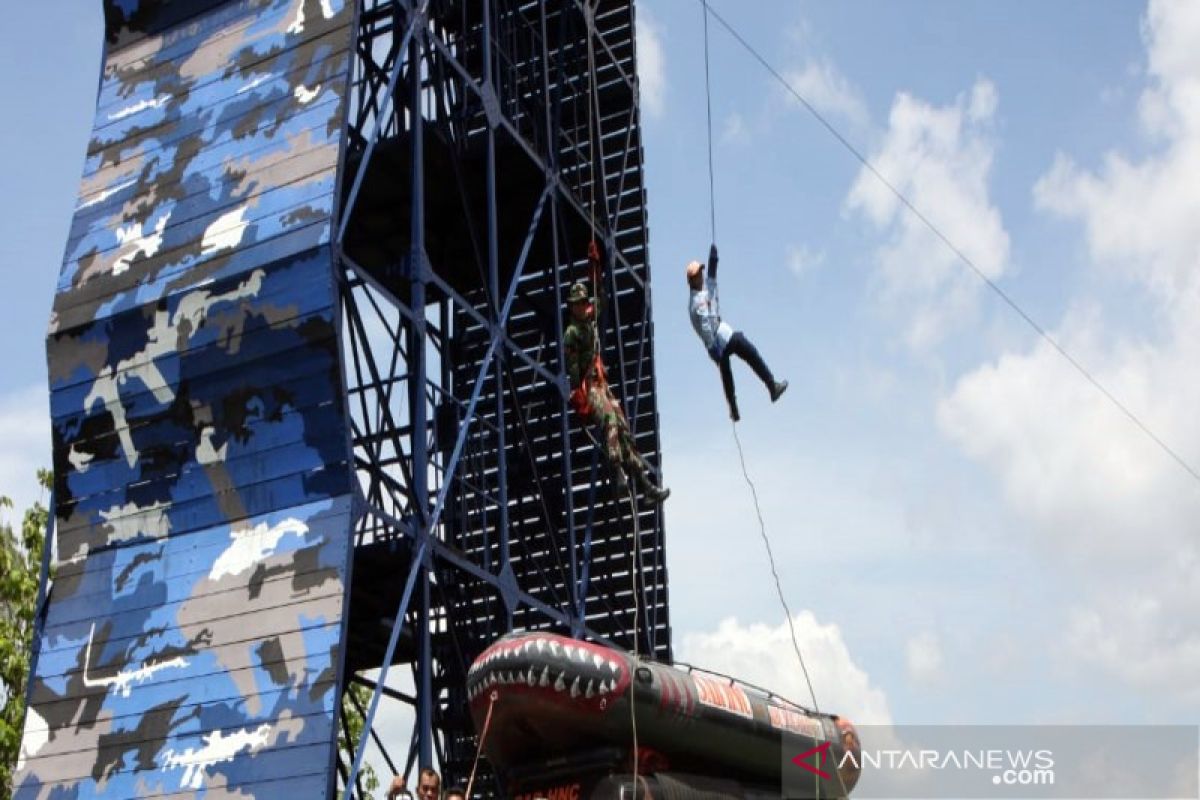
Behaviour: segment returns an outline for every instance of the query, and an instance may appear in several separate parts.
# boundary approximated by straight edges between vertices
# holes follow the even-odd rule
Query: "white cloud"
[[[802,277],[823,265],[825,258],[825,251],[814,251],[805,244],[787,246],[786,263],[791,272],[797,277]]]
[[[639,8],[636,29],[636,42],[638,69],[639,101],[641,109],[651,118],[661,118],[665,111],[666,79],[666,63],[660,26],[644,8]]]
[[[36,482],[36,469],[51,467],[51,447],[48,388],[37,385],[0,395],[0,453],[0,494],[10,497],[15,505],[9,519],[19,523],[19,516],[36,501],[48,502],[47,494]]]
[[[1200,493],[1179,467],[1063,359],[1047,342],[1041,341],[1028,353],[1007,355],[962,377],[938,410],[940,428],[969,455],[987,464],[998,474],[1010,504],[1037,525],[1042,543],[1066,552],[1085,551],[1093,557],[1130,565],[1159,559],[1194,538]],[[1188,374],[1189,366],[1200,362],[1200,324],[1192,323],[1192,336],[1157,348],[1149,343],[1125,341],[1106,347],[1100,341],[1105,322],[1096,309],[1070,315],[1052,335],[1080,362],[1090,365],[1096,379],[1168,440],[1188,445],[1183,455],[1195,460],[1200,454],[1200,420],[1193,412],[1200,404],[1200,377]]]
[[[1049,344],[1042,342],[1026,353],[1011,353],[964,376],[938,409],[940,427],[955,443],[998,475],[1009,505],[1030,524],[1029,534],[1044,555],[1083,580],[1088,595],[1082,596],[1068,637],[1075,655],[1142,686],[1169,686],[1200,701],[1200,552],[1198,548],[1200,488],[1177,464],[1066,363]],[[1053,334],[1107,388],[1192,464],[1200,463],[1200,382],[1200,299],[1194,291],[1189,313],[1181,308],[1170,340],[1164,343],[1124,340],[1105,346],[1100,340],[1105,324],[1100,310],[1069,316]]]
[[[869,157],[874,166],[989,278],[997,278],[1006,270],[1009,254],[1009,238],[998,211],[989,198],[988,182],[994,155],[991,127],[998,103],[995,86],[982,78],[950,106],[937,107],[903,92],[894,100],[882,146]],[[906,316],[906,341],[914,350],[924,350],[940,341],[973,310],[981,284],[938,237],[900,202],[871,172],[862,169],[845,200],[846,210],[861,214],[886,240],[876,253],[881,299],[890,312]]]
[[[1139,108],[1144,129],[1166,144],[1159,155],[1138,161],[1118,152],[1109,153],[1097,174],[1081,169],[1068,154],[1059,154],[1052,169],[1035,186],[1034,195],[1038,208],[1081,221],[1085,227],[1089,250],[1094,259],[1147,286],[1166,303],[1194,282],[1200,247],[1200,186],[1193,177],[1200,173],[1200,49],[1184,36],[1200,36],[1200,5],[1152,2],[1146,20],[1150,83],[1141,96]]]
[[[1167,694],[1176,699],[1176,708],[1200,705],[1200,641],[1195,611],[1200,592],[1200,585],[1195,577],[1200,564],[1193,549],[1178,561],[1163,563],[1159,568],[1121,584],[1118,578],[1116,591],[1098,591],[1071,614],[1066,632],[1066,642],[1075,657],[1087,666],[1096,665],[1136,687],[1165,689]]]
[[[943,657],[939,638],[931,632],[923,632],[910,638],[906,644],[905,652],[907,673],[914,684],[927,685],[937,682],[943,677]]]
[[[835,117],[857,128],[865,128],[869,121],[869,115],[865,103],[857,89],[846,79],[828,58],[810,60],[801,68],[787,71],[784,76],[787,82],[817,110],[823,115]]]
[[[750,140],[749,130],[743,117],[740,113],[734,112],[727,116],[723,125],[719,141],[723,144],[745,144]]]
[[[733,617],[722,620],[715,631],[686,633],[677,649],[678,660],[736,677],[769,690],[800,704],[810,705],[810,693],[797,661],[786,619],[775,626],[759,623],[742,625]],[[821,625],[809,611],[802,611],[793,617],[797,638],[822,710],[847,716],[859,724],[891,724],[891,713],[884,691],[871,683],[868,674],[854,662],[836,624]]]
[[[1069,366],[1048,343],[1041,341],[1025,352],[1011,352],[963,377],[939,407],[939,423],[953,441],[998,476],[1010,505],[1027,521],[1042,550],[1084,586],[1067,634],[1070,650],[1088,668],[1099,666],[1137,686],[1158,688],[1200,703],[1200,488],[1186,472]],[[1098,300],[1077,300],[1051,334],[1114,395],[1190,464],[1200,464],[1200,311],[1200,181],[1200,51],[1193,46],[1200,33],[1200,5],[1153,1],[1144,20],[1150,80],[1139,102],[1142,123],[1160,146],[1147,158],[1111,152],[1097,171],[1088,171],[1061,153],[1033,190],[1037,208],[1082,224],[1092,262],[1124,278],[1132,291],[1150,298],[1158,329],[1154,335],[1117,335],[1112,322],[1125,314],[1126,295],[1107,307]]]
[[[1195,46],[1200,37],[1200,7],[1180,0],[1155,0],[1149,5],[1143,26],[1143,36],[1148,49],[1148,72],[1154,81],[1142,95],[1140,108],[1143,123],[1149,132],[1178,140],[1189,139],[1200,129],[1200,51]]]

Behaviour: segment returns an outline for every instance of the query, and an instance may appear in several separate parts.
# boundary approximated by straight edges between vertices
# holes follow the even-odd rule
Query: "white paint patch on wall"
[[[116,121],[133,115],[149,108],[159,108],[171,99],[171,95],[163,95],[152,99],[144,100],[116,111],[108,116],[108,121]]]
[[[23,771],[26,759],[34,756],[49,742],[49,726],[44,718],[39,715],[35,708],[29,706],[26,711],[25,729],[22,738],[16,769],[17,772]]]
[[[296,12],[293,20],[286,29],[286,33],[293,35],[303,34],[305,21],[304,6],[304,0],[298,0],[296,7]]]
[[[200,438],[195,451],[197,463],[205,466],[225,461],[228,448],[228,441],[218,448],[213,445],[213,438],[217,431],[211,426],[206,426],[201,431]]]
[[[209,575],[210,580],[215,581],[226,575],[238,575],[255,566],[264,559],[273,554],[280,540],[287,534],[302,536],[308,533],[309,528],[303,521],[293,518],[288,518],[273,526],[261,523],[250,529],[231,530],[230,536],[233,542],[215,561]]]
[[[258,76],[238,89],[235,94],[239,95],[251,91],[259,86],[275,77],[275,73],[269,73],[267,74]]]
[[[202,241],[202,254],[206,255],[221,250],[235,247],[240,243],[248,223],[245,219],[245,215],[248,209],[248,205],[242,205],[222,215],[212,222],[205,231]]]
[[[116,237],[121,248],[121,254],[113,261],[112,274],[119,275],[128,270],[133,260],[141,255],[149,257],[157,253],[162,243],[163,233],[171,215],[170,210],[156,222],[152,233],[145,233],[143,225],[133,223],[128,226],[118,227],[115,232]]]
[[[205,771],[217,763],[229,761],[243,751],[254,752],[266,746],[272,729],[270,724],[264,723],[254,730],[242,729],[226,735],[219,729],[203,737],[204,746],[197,748],[188,748],[177,754],[174,750],[167,750],[164,756],[163,771],[182,767],[184,771],[179,788],[198,790],[204,787]]]
[[[137,182],[135,178],[114,185],[107,189],[102,191],[90,200],[78,204],[76,208],[76,212],[98,204],[124,189],[133,185]]]
[[[109,531],[107,543],[112,544],[130,540],[143,535],[148,535],[155,539],[162,539],[168,537],[170,530],[170,521],[166,513],[168,503],[160,501],[148,506],[140,506],[135,502],[110,507],[107,511],[99,511],[100,515]]]
[[[90,668],[90,656],[93,642],[95,623],[93,623],[89,635],[88,643],[85,653],[85,666],[83,674],[84,686],[90,688],[115,687],[122,697],[129,697],[134,683],[140,684],[150,680],[156,673],[165,669],[187,667],[189,662],[181,656],[149,664],[143,664],[135,669],[124,669],[114,676],[94,679],[89,676]]]
[[[83,452],[76,449],[73,443],[68,452],[68,460],[78,473],[85,473],[94,457],[92,454]]]
[[[308,104],[318,96],[322,88],[319,84],[312,89],[309,89],[303,85],[299,85],[295,87],[294,94],[295,98],[303,105]]]

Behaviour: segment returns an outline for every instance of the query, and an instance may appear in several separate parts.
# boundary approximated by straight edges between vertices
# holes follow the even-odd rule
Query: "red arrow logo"
[[[812,754],[817,754],[817,763],[821,764],[827,755],[831,742],[827,741],[792,758],[792,763],[799,767],[824,779],[829,779],[831,775],[805,762]]]

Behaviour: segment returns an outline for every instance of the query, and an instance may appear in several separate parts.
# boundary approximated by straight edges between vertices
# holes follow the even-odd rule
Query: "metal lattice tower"
[[[54,565],[48,547],[29,688],[29,708],[13,795],[28,799],[65,792],[124,797],[222,790],[253,797],[331,796],[359,765],[337,756],[343,693],[353,679],[375,687],[367,727],[381,700],[412,703],[418,721],[405,768],[440,763],[450,780],[462,779],[476,748],[465,700],[465,668],[492,639],[512,629],[550,629],[671,659],[663,526],[660,509],[632,508],[609,487],[596,444],[569,411],[561,345],[567,285],[584,276],[587,243],[596,239],[605,255],[604,358],[641,452],[660,467],[632,0],[103,0],[108,42],[79,199],[67,244],[47,340],[54,439]],[[397,665],[412,669],[414,697],[376,686],[358,673]]]
[[[429,763],[435,743],[448,774],[462,776],[476,751],[464,692],[466,667],[487,644],[507,629],[552,629],[632,646],[633,600],[631,574],[635,526],[627,504],[606,485],[599,453],[567,409],[561,342],[565,288],[585,273],[586,244],[594,235],[607,255],[606,359],[642,452],[659,462],[632,6],[623,2],[494,2],[432,3],[427,18],[398,2],[369,3],[359,18],[359,62],[346,189],[345,308],[356,461],[369,508],[359,525],[351,654],[355,664],[380,664],[384,654],[367,660],[379,617],[392,617],[409,554],[427,530],[432,580],[420,584],[412,626],[405,631],[417,673],[418,731],[437,729],[443,736],[420,742],[420,763]],[[656,511],[640,510],[640,652],[670,659],[662,520]],[[384,550],[393,555],[391,595],[357,576],[365,557],[378,570]],[[429,474],[429,488],[412,478]],[[399,536],[410,544],[393,550]]]

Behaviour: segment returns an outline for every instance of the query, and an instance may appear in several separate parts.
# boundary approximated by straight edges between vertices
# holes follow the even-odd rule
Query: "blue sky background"
[[[742,437],[822,706],[870,722],[1194,722],[1200,718],[1200,485],[1141,434],[888,196],[848,153],[714,22],[710,24],[718,227],[725,316],[749,335],[792,389],[773,407],[749,371],[738,366]],[[1192,465],[1200,464],[1200,275],[1200,53],[1200,7],[1193,3],[797,2],[712,0],[715,7],[1006,292]],[[673,619],[679,657],[733,671],[806,701],[737,462],[718,377],[687,323],[683,265],[704,255],[709,239],[701,12],[691,0],[641,0],[639,37],[664,466],[673,495],[666,508]],[[53,10],[17,3],[0,34],[0,101],[8,112],[0,136],[5,191],[0,199],[0,255],[8,277],[0,306],[8,335],[0,391],[0,488],[23,503],[35,497],[31,470],[49,462],[44,334],[92,117],[102,34],[100,3],[60,0]]]
[[[889,209],[881,186],[715,22],[710,23],[718,220],[726,317],[749,334],[794,389],[779,406],[769,407],[749,372],[739,372],[746,443],[791,605],[812,611],[803,624],[818,672],[817,689],[850,713],[905,722],[1195,721],[1198,582],[1175,564],[1194,564],[1198,486],[1043,344],[1026,324],[905,213]],[[1198,200],[1176,168],[1196,147],[1189,92],[1200,79],[1196,58],[1176,57],[1159,30],[1195,31],[1195,9],[1127,3],[1053,4],[1032,10],[992,3],[712,3],[717,9],[964,251],[1164,439],[1194,464],[1197,429],[1174,409],[1196,397],[1195,379],[1184,374],[1185,308],[1195,301],[1196,232],[1182,223],[1139,224],[1147,189],[1182,214]],[[673,610],[681,656],[724,663],[802,696],[729,433],[718,381],[687,326],[681,270],[708,242],[702,18],[698,2],[641,2],[643,91],[662,418],[669,478],[676,488],[668,518]],[[1117,156],[1146,179],[1132,188],[1106,173]],[[1167,95],[1170,119],[1158,120],[1146,111],[1149,95]],[[1103,242],[1109,214],[1129,226]],[[933,337],[912,334],[929,318],[941,320]],[[1169,293],[1155,285],[1166,271],[1174,282]],[[1048,179],[1058,162],[1078,165]]]

